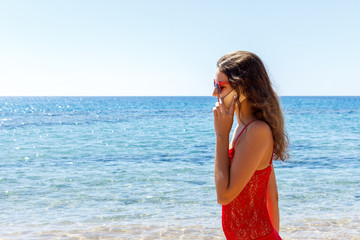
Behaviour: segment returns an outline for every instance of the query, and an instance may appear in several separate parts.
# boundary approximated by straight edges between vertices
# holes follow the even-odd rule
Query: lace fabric
[[[266,202],[267,183],[271,172],[271,166],[261,171],[256,171],[244,189],[231,203],[222,206],[222,223],[224,232],[227,239],[258,239],[270,234],[273,230],[272,224],[268,214]]]
[[[269,240],[273,239],[282,240],[275,230],[271,222],[268,212],[266,200],[268,183],[271,172],[272,157],[271,159],[269,167],[261,170],[256,170],[255,172],[243,190],[231,203],[222,206],[222,225],[225,236],[229,240],[258,239]],[[234,153],[234,149],[229,149],[229,159],[231,164]],[[251,122],[245,126],[239,136],[241,135],[244,130]]]

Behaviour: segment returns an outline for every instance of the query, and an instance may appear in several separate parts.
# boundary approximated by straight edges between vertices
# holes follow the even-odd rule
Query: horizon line
[[[213,97],[215,96],[201,95],[8,95],[10,96],[4,95],[0,95],[1,98],[8,97]],[[278,95],[278,97],[360,97],[360,95]]]

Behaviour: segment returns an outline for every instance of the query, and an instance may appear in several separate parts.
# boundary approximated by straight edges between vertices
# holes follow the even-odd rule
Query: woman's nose
[[[217,97],[219,95],[217,90],[214,86],[214,89],[212,95],[212,96]]]

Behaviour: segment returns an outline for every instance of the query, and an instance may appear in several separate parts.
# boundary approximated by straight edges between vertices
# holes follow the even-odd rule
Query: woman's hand
[[[235,102],[236,96],[235,94],[233,98],[229,109],[227,110],[225,105],[221,98],[220,97],[220,102],[216,102],[214,109],[213,107],[214,121],[214,125],[216,137],[221,138],[230,136],[229,135],[232,127],[234,114],[235,106]]]

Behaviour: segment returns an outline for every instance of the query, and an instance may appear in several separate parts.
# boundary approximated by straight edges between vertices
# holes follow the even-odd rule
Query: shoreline
[[[21,231],[15,231],[14,226],[1,226],[9,231],[0,235],[0,239],[6,240],[9,239],[49,239],[53,238],[62,239],[142,239],[210,239],[226,239],[220,226],[209,227],[202,225],[183,225],[162,223],[149,225],[145,224],[127,224],[105,223],[98,225],[91,223],[72,223],[57,226],[45,225],[33,225],[18,227],[24,229]],[[283,240],[318,239],[326,239],[333,240],[337,239],[360,240],[360,226],[359,221],[346,219],[303,219],[292,223],[287,223],[280,226],[280,235]]]

